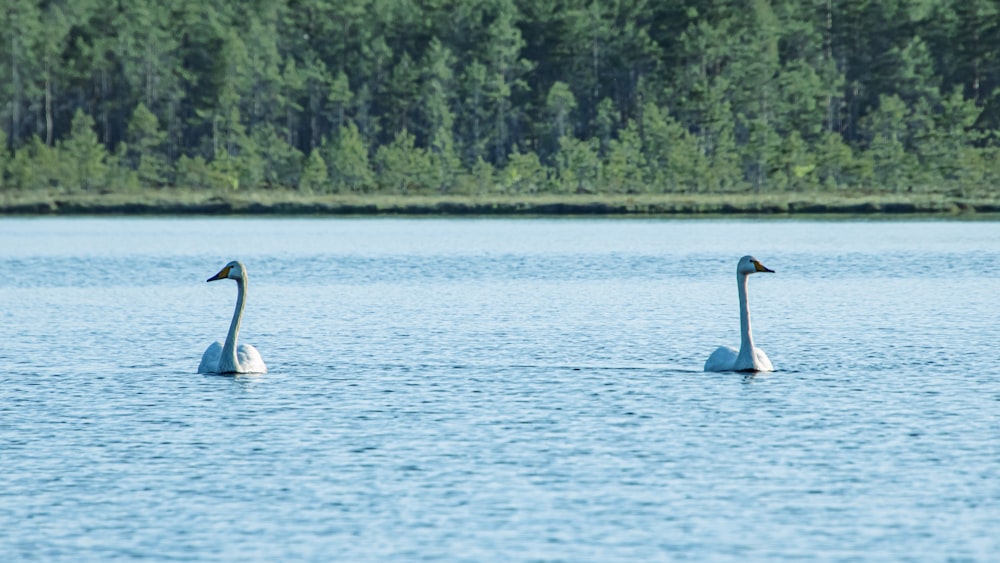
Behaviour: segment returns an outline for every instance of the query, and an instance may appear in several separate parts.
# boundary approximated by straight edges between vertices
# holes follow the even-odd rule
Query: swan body
[[[730,371],[747,371],[764,372],[773,371],[773,366],[764,351],[754,346],[751,329],[747,289],[749,275],[761,272],[773,273],[774,271],[762,265],[758,260],[751,256],[745,256],[740,259],[737,268],[737,279],[739,295],[741,328],[741,345],[739,350],[726,346],[721,346],[713,352],[705,363],[704,370],[713,372]]]
[[[731,371],[760,371],[765,372],[774,371],[771,363],[765,352],[761,348],[753,347],[754,355],[751,362],[738,362],[739,358],[739,351],[732,347],[728,346],[719,346],[710,356],[705,364],[704,371],[714,372]],[[738,367],[745,364],[748,367]]]
[[[238,292],[236,307],[225,343],[215,342],[210,345],[204,353],[198,369],[198,373],[266,373],[267,369],[257,349],[249,344],[236,345],[245,303],[247,288],[247,275],[245,267],[238,261],[232,261],[225,266],[214,276],[206,280],[210,282],[223,279],[232,279],[237,282]]]

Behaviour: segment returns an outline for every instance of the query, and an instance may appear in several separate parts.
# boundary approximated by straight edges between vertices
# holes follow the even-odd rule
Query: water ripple
[[[0,224],[0,475],[0,551],[6,560],[560,560],[991,559],[1000,549],[1000,451],[997,447],[1000,384],[996,364],[999,226],[989,222],[507,221],[445,220],[9,219]],[[233,256],[250,267],[251,287],[241,339],[259,346],[272,371],[260,376],[210,376],[194,374],[202,350],[227,329],[236,289],[203,281]],[[715,345],[739,343],[733,269],[737,256],[751,251],[779,273],[750,281],[755,336],[780,371],[755,375],[703,373],[700,367]]]

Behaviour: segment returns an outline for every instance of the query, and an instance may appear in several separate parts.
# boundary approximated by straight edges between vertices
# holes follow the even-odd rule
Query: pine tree
[[[262,185],[273,187],[293,187],[298,185],[302,172],[302,163],[304,159],[302,153],[292,146],[288,144],[285,140],[271,124],[266,123],[257,127],[252,137],[252,147],[262,147],[256,153],[255,158],[260,160],[260,177],[255,187]],[[242,152],[244,162],[247,154]]]
[[[897,96],[881,96],[879,107],[862,121],[864,130],[870,140],[867,155],[871,159],[875,181],[877,185],[890,188],[894,191],[910,186],[910,174],[913,168],[912,156],[907,153],[904,144],[907,136],[906,123],[908,111],[903,101]]]
[[[597,193],[601,182],[601,165],[596,140],[592,139],[588,141],[579,140],[570,136],[566,136],[560,139],[560,147],[555,159],[556,163],[555,172],[558,190],[563,193]]]
[[[278,97],[278,107],[283,114],[283,120],[275,120],[272,124],[283,138],[284,143],[293,148],[304,145],[300,139],[302,124],[305,114],[303,107],[299,102],[306,98],[307,74],[299,69],[294,58],[287,60],[282,70],[280,86],[281,91]],[[284,127],[278,127],[279,122]]]
[[[413,129],[416,110],[417,93],[419,89],[420,71],[408,53],[403,53],[399,61],[394,67],[385,88],[386,114],[383,122],[386,133]]]
[[[546,112],[552,127],[551,133],[557,141],[567,135],[574,133],[571,117],[577,106],[575,97],[567,84],[561,81],[557,81],[550,87],[546,101]]]
[[[549,171],[539,160],[536,153],[521,153],[516,151],[508,156],[507,163],[500,175],[499,184],[503,191],[508,194],[534,194],[546,192],[550,189],[549,182]]]
[[[309,155],[303,166],[303,171],[298,184],[298,189],[303,192],[308,193],[327,192],[328,184],[328,172],[326,164],[320,154],[319,149],[314,149]]]
[[[821,187],[837,189],[857,184],[861,177],[852,149],[843,140],[840,134],[831,132],[826,132],[819,143],[815,147],[813,152],[815,156],[816,164],[815,175]]]
[[[348,109],[352,103],[353,95],[349,85],[349,81],[347,75],[342,71],[329,83],[329,90],[326,98],[332,119],[333,130],[338,133],[347,123],[347,113]]]
[[[487,42],[483,60],[486,70],[486,79],[483,85],[482,98],[489,121],[490,163],[501,164],[517,142],[521,130],[520,113],[513,102],[513,97],[529,88],[524,76],[531,70],[532,64],[521,57],[521,52],[525,45],[519,29],[516,25],[518,16],[516,8],[511,0],[502,0],[498,5],[496,17],[487,29]]]
[[[496,185],[496,169],[492,164],[479,157],[472,167],[469,181],[469,185],[465,188],[464,193],[470,194],[485,194],[493,191]]]
[[[64,175],[60,180],[63,186],[89,191],[105,188],[108,177],[109,169],[107,162],[108,154],[104,147],[99,141],[94,130],[95,122],[93,118],[81,110],[77,110],[72,123],[70,136],[59,147],[59,156],[64,158],[68,166],[64,170]]]
[[[127,141],[128,149],[125,155],[125,162],[137,172],[139,184],[146,187],[159,187],[165,185],[168,180],[169,163],[162,153],[167,134],[160,129],[157,117],[141,102],[136,109],[129,124]]]
[[[192,158],[182,155],[176,163],[176,182],[179,187],[191,189],[200,189],[229,190],[238,188],[238,181],[233,173],[220,172],[212,168],[200,155]]]
[[[435,37],[431,42],[422,65],[422,76],[423,104],[420,111],[423,134],[428,141],[428,146],[435,171],[434,180],[437,189],[444,193],[454,188],[458,176],[461,171],[461,163],[455,145],[454,134],[455,120],[452,97],[455,87],[452,66],[455,64],[453,54]]]
[[[335,142],[327,147],[329,152],[325,159],[329,164],[329,172],[332,188],[336,191],[367,192],[375,188],[375,178],[369,163],[368,150],[362,138],[358,128],[353,122],[348,122],[340,131]]]
[[[763,117],[757,117],[743,122],[742,126],[746,129],[748,140],[741,147],[742,151],[744,175],[749,181],[754,191],[759,192],[769,189],[782,189],[784,183],[782,178],[776,178],[775,175],[782,167],[780,163],[782,139],[770,125],[769,120]]]
[[[10,180],[12,187],[25,191],[45,191],[61,185],[65,185],[64,161],[57,152],[56,148],[47,145],[35,134],[15,152],[8,166]]]
[[[659,192],[684,192],[695,191],[706,174],[707,162],[696,138],[666,111],[651,103],[647,103],[642,110],[642,125],[643,151],[646,163],[645,182]]]
[[[629,123],[627,127],[619,132],[619,137],[609,142],[608,156],[604,166],[604,186],[613,193],[626,193],[633,194],[647,191],[642,175],[646,165],[642,148],[642,144],[637,123],[633,121]]]
[[[380,184],[386,189],[393,193],[405,194],[413,192],[419,192],[429,187],[429,181],[433,176],[434,165],[426,150],[415,146],[414,136],[404,129],[398,133],[394,141],[388,145],[381,146],[376,153],[375,163],[379,176]]]
[[[816,185],[815,175],[816,169],[815,158],[806,142],[802,138],[798,131],[794,131],[782,138],[779,147],[779,154],[776,164],[774,179],[771,183],[772,189],[785,190],[800,192],[809,187]]]

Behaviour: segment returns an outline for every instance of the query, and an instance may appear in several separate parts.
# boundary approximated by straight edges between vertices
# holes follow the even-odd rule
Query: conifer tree
[[[369,163],[368,150],[362,138],[358,128],[353,122],[348,122],[341,130],[335,141],[327,146],[329,153],[325,160],[329,165],[329,174],[332,188],[336,191],[367,192],[373,189],[375,185],[375,178]]]
[[[94,130],[95,122],[93,118],[81,110],[77,110],[72,123],[70,136],[59,147],[58,154],[66,163],[64,174],[60,179],[67,188],[88,191],[94,191],[105,188],[108,177],[109,169],[107,163],[108,154],[104,147],[99,141]]]
[[[136,171],[141,185],[147,187],[159,187],[165,185],[168,181],[169,164],[162,152],[166,138],[166,133],[160,130],[157,117],[141,102],[135,110],[129,125],[127,142],[129,146],[125,158],[126,163]]]
[[[298,186],[299,190],[306,193],[314,193],[327,191],[328,183],[328,172],[326,164],[320,154],[319,149],[313,149],[309,155],[303,167],[303,171]]]

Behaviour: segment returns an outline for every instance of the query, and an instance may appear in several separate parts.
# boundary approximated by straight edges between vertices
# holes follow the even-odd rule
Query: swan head
[[[737,273],[741,275],[747,275],[761,272],[774,273],[774,271],[768,268],[755,258],[752,256],[748,255],[741,258],[738,264]]]
[[[205,281],[209,282],[224,279],[232,279],[237,280],[244,279],[246,275],[246,270],[242,263],[234,260],[225,265],[219,272],[212,277]]]

